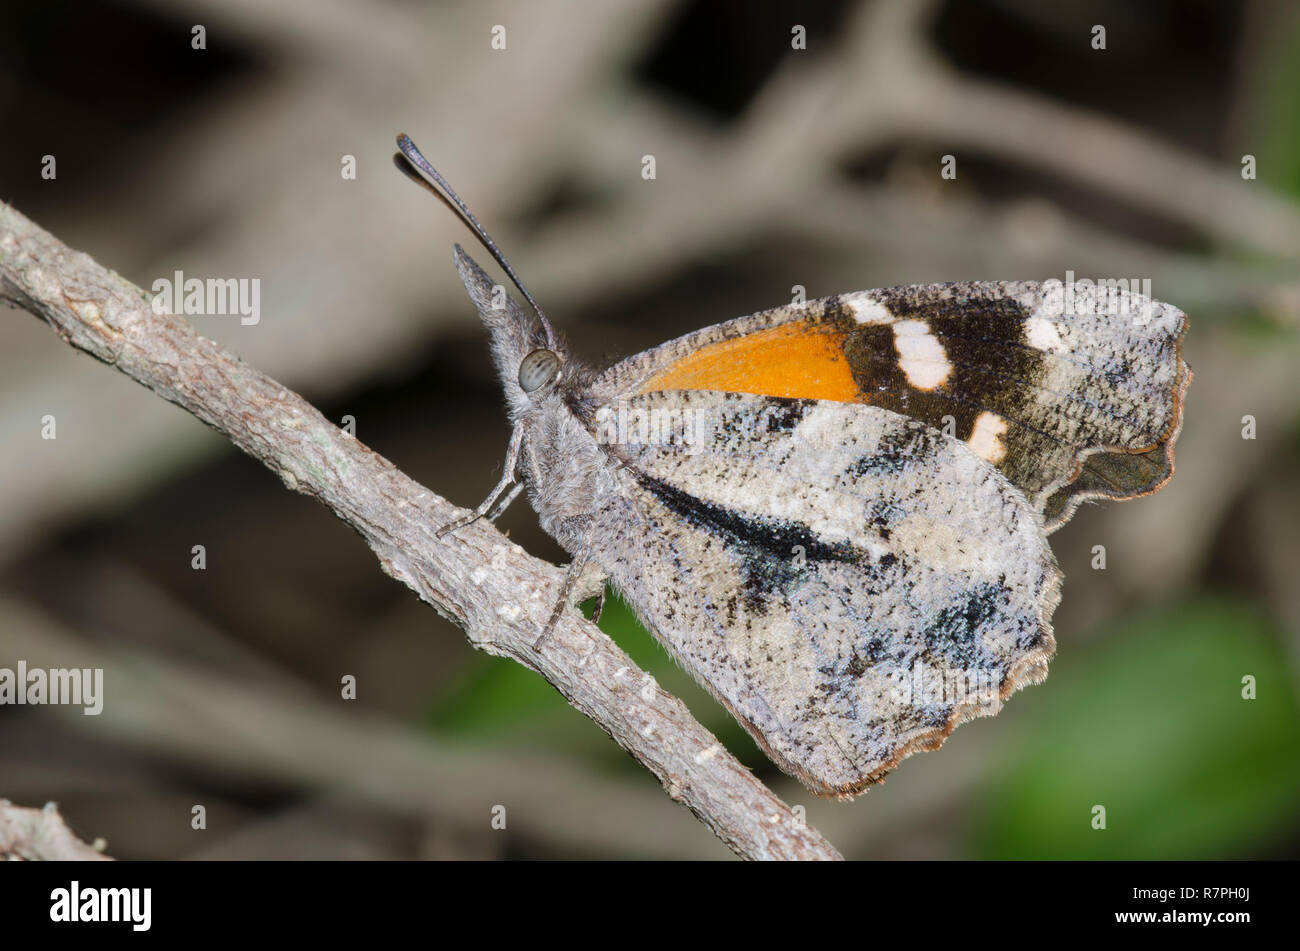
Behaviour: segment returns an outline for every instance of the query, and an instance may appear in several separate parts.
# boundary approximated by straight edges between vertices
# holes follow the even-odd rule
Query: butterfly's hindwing
[[[823,795],[849,795],[876,781],[910,752],[937,747],[961,719],[993,713],[1014,689],[1042,678],[1054,647],[1049,620],[1058,596],[1059,575],[1036,516],[1019,492],[987,464],[931,428],[873,406],[694,391],[646,394],[628,401],[627,417],[686,419],[690,437],[641,444],[634,439],[605,447],[619,462],[619,483],[601,498],[589,538],[593,554],[628,601],[677,657],[732,710],[777,762]],[[654,426],[639,431],[662,437]]]

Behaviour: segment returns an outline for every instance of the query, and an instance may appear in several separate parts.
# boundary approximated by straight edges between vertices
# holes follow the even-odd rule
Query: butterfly
[[[695,331],[597,372],[576,359],[467,207],[405,136],[398,136],[397,166],[459,212],[533,308],[523,309],[457,245],[455,265],[487,330],[513,428],[501,482],[477,510],[443,532],[503,509],[525,488],[544,529],[573,556],[557,611],[609,581],[668,652],[735,716],[775,764],[821,796],[847,798],[863,791],[916,751],[937,749],[963,720],[995,714],[1014,690],[1043,680],[1056,647],[1051,622],[1063,579],[1047,539],[1088,499],[1127,499],[1157,491],[1171,478],[1189,371],[1180,349],[1188,318],[1175,307],[1126,290],[1064,301],[1059,282],[966,282],[886,288],[793,303]]]

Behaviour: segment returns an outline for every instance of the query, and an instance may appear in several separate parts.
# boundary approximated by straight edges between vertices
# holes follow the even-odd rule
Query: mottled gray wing
[[[622,464],[615,484],[597,498],[587,549],[662,644],[745,725],[775,762],[821,795],[846,796],[859,792],[915,751],[937,748],[961,720],[995,713],[1014,689],[1042,680],[1055,647],[1049,619],[1059,597],[1059,573],[1037,515],[1007,479],[961,444],[920,423],[873,406],[699,391],[646,394],[602,410],[596,435]]]
[[[711,390],[868,403],[914,418],[963,441],[1022,490],[1051,532],[1064,523],[1083,500],[1101,497],[1121,499],[1147,494],[1163,486],[1173,473],[1174,443],[1181,425],[1183,396],[1191,376],[1179,350],[1187,319],[1178,308],[1120,289],[1028,282],[971,282],[899,287],[853,293],[781,307],[710,327],[637,355],[605,371],[593,384],[592,395],[601,404],[624,396],[666,390]]]

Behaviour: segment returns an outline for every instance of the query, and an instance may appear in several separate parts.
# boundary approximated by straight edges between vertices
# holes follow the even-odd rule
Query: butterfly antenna
[[[424,187],[446,204],[469,228],[510,278],[536,312],[545,329],[548,349],[556,350],[556,337],[549,321],[542,310],[500,250],[466,205],[436,169],[425,159],[409,136],[403,133],[397,136],[397,144],[400,151],[392,157],[397,168],[418,184]]]

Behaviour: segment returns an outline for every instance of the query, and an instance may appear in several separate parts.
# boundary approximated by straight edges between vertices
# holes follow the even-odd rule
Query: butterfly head
[[[569,375],[569,356],[562,343],[541,322],[537,314],[522,307],[457,244],[455,251],[455,261],[461,278],[491,338],[491,349],[509,404],[518,414],[560,392]]]
[[[561,391],[557,384],[566,377],[567,356],[544,313],[494,242],[453,189],[420,152],[408,136],[401,134],[397,138],[399,152],[394,155],[395,167],[450,207],[478,239],[507,274],[531,306],[531,311],[520,308],[500,284],[493,283],[486,273],[457,244],[454,249],[454,259],[460,275],[492,337],[492,351],[513,411],[517,416]]]

